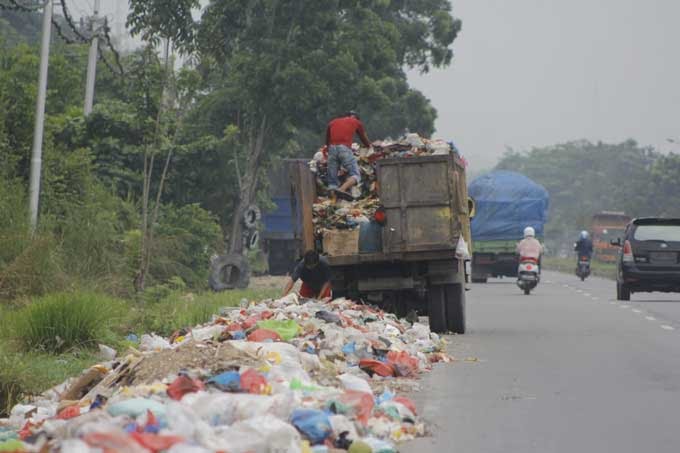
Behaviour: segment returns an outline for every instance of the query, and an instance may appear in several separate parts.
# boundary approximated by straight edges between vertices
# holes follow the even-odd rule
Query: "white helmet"
[[[529,226],[524,229],[524,236],[525,238],[530,237],[535,237],[535,231],[533,227]]]
[[[583,239],[585,239],[589,237],[589,233],[585,230],[583,230],[582,232],[581,230],[580,237]]]

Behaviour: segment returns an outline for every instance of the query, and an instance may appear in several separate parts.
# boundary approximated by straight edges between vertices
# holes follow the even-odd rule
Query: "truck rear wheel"
[[[444,287],[432,285],[428,290],[428,310],[429,322],[431,331],[438,333],[443,333],[447,332],[446,301]]]
[[[446,302],[446,319],[448,330],[458,334],[464,334],[466,329],[465,308],[465,289],[463,284],[449,284],[444,287]]]

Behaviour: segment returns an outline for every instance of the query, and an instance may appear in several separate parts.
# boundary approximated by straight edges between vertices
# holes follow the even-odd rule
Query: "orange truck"
[[[609,241],[622,237],[626,226],[632,219],[623,212],[611,211],[603,211],[593,216],[591,226],[591,232],[593,241],[594,255],[594,259],[603,262],[608,262],[615,263],[618,252],[618,247],[612,246]]]

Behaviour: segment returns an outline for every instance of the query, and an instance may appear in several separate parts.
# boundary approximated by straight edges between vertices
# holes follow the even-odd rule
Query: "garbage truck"
[[[473,247],[472,260],[472,283],[486,283],[489,277],[517,277],[518,258],[515,245],[523,238],[524,227],[531,226],[535,229],[537,239],[542,240],[544,233],[544,226],[548,219],[549,195],[545,188],[520,173],[508,171],[494,171],[478,177],[471,182],[468,188],[468,193],[475,203],[476,213],[471,222]]]
[[[332,289],[335,297],[343,296],[376,304],[401,316],[413,312],[429,315],[431,330],[438,332],[450,331],[461,334],[466,331],[465,302],[466,282],[469,278],[469,262],[456,250],[459,245],[470,241],[469,207],[464,163],[456,153],[418,157],[388,157],[375,162],[377,190],[380,203],[381,222],[364,223],[359,229],[334,230],[320,238],[315,230],[313,210],[317,194],[317,186],[313,174],[306,164],[296,163],[296,171],[291,171],[293,228],[300,244],[299,255],[309,250],[316,250],[327,257],[332,269]]]

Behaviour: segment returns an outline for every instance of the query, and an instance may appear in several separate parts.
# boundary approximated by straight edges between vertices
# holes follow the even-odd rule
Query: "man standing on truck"
[[[299,293],[301,297],[322,300],[331,298],[331,271],[330,266],[326,258],[321,256],[314,249],[306,252],[302,260],[297,264],[288,280],[283,292],[283,296],[286,296],[292,289],[295,283],[298,279],[302,279],[302,285]]]
[[[349,200],[354,198],[347,192],[351,187],[361,182],[359,166],[351,148],[355,132],[365,147],[371,147],[363,125],[357,113],[350,111],[342,116],[334,119],[329,122],[326,133],[326,145],[328,149],[328,188],[342,198]],[[341,166],[347,173],[347,177],[344,183],[339,187],[338,171]]]

